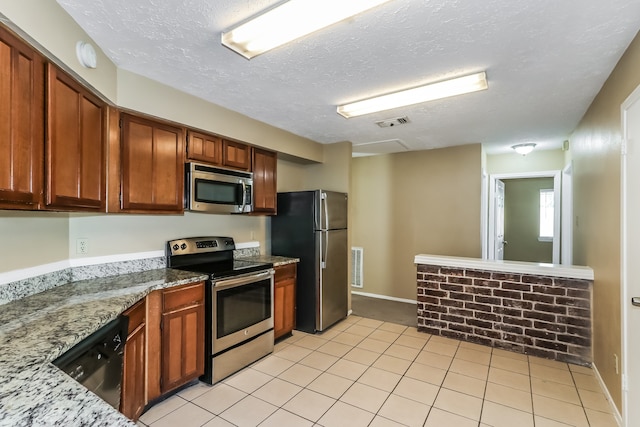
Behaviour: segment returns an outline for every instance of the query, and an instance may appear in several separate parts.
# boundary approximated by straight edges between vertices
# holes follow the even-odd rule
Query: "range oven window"
[[[216,338],[218,339],[242,330],[271,317],[271,282],[268,278],[260,281],[231,288],[216,291],[215,307],[216,311]]]
[[[243,192],[241,184],[201,179],[195,179],[195,200],[199,202],[204,202],[224,204],[235,205],[242,205],[242,196]]]

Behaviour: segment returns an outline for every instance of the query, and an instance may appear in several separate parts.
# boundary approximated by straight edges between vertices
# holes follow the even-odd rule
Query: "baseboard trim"
[[[613,401],[612,397],[595,364],[596,363],[592,363],[592,368],[602,390],[603,390],[612,410],[616,422],[619,427],[623,427],[624,423],[623,424],[623,419],[617,407]]]
[[[406,303],[417,304],[417,301],[415,300],[406,299],[394,297],[383,295],[363,292],[355,291],[352,290],[351,293],[354,294],[362,296],[375,298],[393,301]]]

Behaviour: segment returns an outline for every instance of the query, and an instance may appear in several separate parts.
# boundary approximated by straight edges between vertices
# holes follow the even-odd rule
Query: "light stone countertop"
[[[474,258],[420,254],[415,256],[414,263],[416,264],[435,265],[458,268],[466,268],[480,270],[501,271],[499,272],[526,274],[586,280],[594,280],[594,272],[590,267],[566,265],[528,262],[497,260],[487,260]]]
[[[138,301],[154,290],[206,280],[207,276],[197,273],[168,269],[158,269],[146,271],[74,282],[56,287],[3,305],[0,311],[0,426],[136,426],[133,422],[125,417],[101,399],[54,366],[51,362],[79,342],[115,318]]]
[[[237,259],[247,261],[257,262],[272,263],[276,267],[289,264],[301,262],[299,258],[294,258],[281,256],[265,255],[260,255],[258,256],[250,256],[237,258]]]

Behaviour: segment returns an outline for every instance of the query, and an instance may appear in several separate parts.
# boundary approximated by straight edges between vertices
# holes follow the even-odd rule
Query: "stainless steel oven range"
[[[206,284],[205,333],[205,374],[200,380],[213,384],[272,352],[274,345],[273,295],[274,271],[272,264],[234,260],[233,253],[235,246],[233,239],[229,237],[195,237],[169,241],[166,248],[167,260],[167,267],[209,274],[209,279]]]

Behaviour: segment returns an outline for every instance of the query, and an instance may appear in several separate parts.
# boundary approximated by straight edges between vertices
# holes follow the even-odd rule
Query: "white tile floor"
[[[417,332],[414,328],[353,316],[323,333],[311,335],[295,331],[293,336],[277,344],[274,353],[212,387],[201,383],[184,390],[151,408],[140,418],[139,425],[152,427],[233,426],[322,426],[377,427],[400,426],[453,427],[551,427],[574,426],[608,427],[617,425],[607,401],[591,369],[528,356]]]

